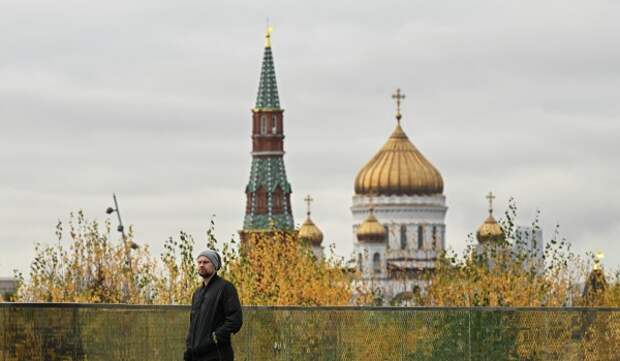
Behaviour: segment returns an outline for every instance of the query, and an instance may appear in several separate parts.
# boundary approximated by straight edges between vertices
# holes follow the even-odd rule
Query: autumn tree
[[[298,241],[292,233],[275,230],[269,232],[252,234],[244,244],[239,256],[231,261],[225,275],[238,286],[240,298],[243,304],[266,305],[300,305],[307,306],[330,305],[347,305],[351,299],[351,279],[333,255],[323,260],[317,260],[312,253],[309,245]]]
[[[111,238],[111,224],[108,219],[102,224],[87,219],[83,212],[71,213],[67,228],[60,220],[56,227],[56,244],[46,244],[36,243],[35,248],[35,257],[30,266],[29,277],[26,281],[21,273],[16,275],[21,284],[16,295],[19,301],[38,302],[129,303],[152,303],[156,264],[150,255],[146,245],[136,249],[131,248],[133,233],[131,226],[126,241],[116,242]]]

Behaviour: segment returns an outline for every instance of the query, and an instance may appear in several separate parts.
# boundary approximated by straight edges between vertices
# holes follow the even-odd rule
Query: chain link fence
[[[620,308],[435,308],[298,307],[244,307],[244,327],[233,339],[236,360],[435,360],[439,361],[454,360],[620,360]],[[182,361],[189,314],[188,306],[147,306],[68,304],[6,304],[0,304],[0,361],[144,361]]]

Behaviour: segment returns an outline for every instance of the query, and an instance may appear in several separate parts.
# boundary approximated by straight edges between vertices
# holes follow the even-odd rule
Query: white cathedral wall
[[[434,258],[439,250],[445,249],[445,217],[447,210],[445,203],[445,196],[441,195],[423,196],[379,196],[370,198],[366,196],[354,195],[351,209],[354,221],[353,228],[353,237],[354,245],[357,245],[356,229],[368,216],[371,205],[374,209],[374,213],[379,222],[388,228],[388,238],[386,256],[390,258],[408,257],[422,259]],[[401,226],[406,228],[406,242],[404,249],[401,241]],[[423,233],[421,248],[418,234],[421,225]],[[433,243],[433,227],[435,231],[435,240]]]
[[[364,278],[381,278],[386,277],[387,273],[385,255],[386,245],[382,243],[377,243],[357,242],[357,238],[354,247],[355,258],[359,263],[359,255],[361,255],[362,274]],[[379,273],[375,270],[373,258],[375,254],[379,254],[380,260],[379,266],[380,264]]]
[[[423,196],[388,196],[372,197],[372,201],[368,196],[354,195],[351,209],[354,220],[354,224],[360,224],[368,215],[371,204],[373,206],[375,215],[384,225],[409,223],[424,224],[444,224],[447,208],[445,204],[445,196],[441,195]]]
[[[445,195],[417,196],[384,196],[368,197],[354,194],[352,203],[354,256],[357,260],[360,253],[362,257],[362,273],[365,280],[370,281],[373,286],[381,288],[386,301],[403,292],[410,292],[416,288],[425,289],[424,280],[410,279],[404,280],[388,279],[387,264],[388,260],[405,259],[416,259],[416,264],[424,268],[433,268],[438,252],[446,248],[445,239],[446,235],[445,218],[447,210]],[[356,232],[358,227],[368,216],[371,206],[378,221],[388,229],[388,239],[386,243],[361,243],[357,241]],[[373,272],[373,253],[379,253],[381,257],[381,272],[377,273]],[[402,225],[406,229],[404,249],[401,241],[401,229]],[[419,244],[419,231],[422,225],[422,245]],[[433,242],[433,226],[435,230],[435,242]]]

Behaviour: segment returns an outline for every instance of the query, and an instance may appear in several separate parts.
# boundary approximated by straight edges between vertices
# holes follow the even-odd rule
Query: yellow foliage
[[[35,245],[35,258],[31,265],[29,278],[26,282],[23,276],[18,275],[21,282],[16,299],[25,302],[127,303],[136,304],[189,304],[193,290],[201,284],[195,268],[194,241],[190,234],[181,231],[178,239],[170,238],[164,243],[164,250],[159,260],[152,257],[146,245],[132,250],[133,237],[131,228],[126,240],[118,242],[111,241],[111,225],[108,219],[102,227],[95,221],[88,221],[81,211],[70,216],[69,226],[69,241],[65,239],[63,225],[59,222],[56,228],[57,245]],[[316,260],[308,245],[300,243],[293,234],[275,231],[256,235],[249,239],[244,252],[238,252],[235,241],[223,242],[220,250],[224,265],[219,274],[234,283],[238,289],[243,304],[265,305],[345,305],[351,301],[351,278],[333,255],[325,260]],[[207,233],[206,247],[217,249],[217,242],[214,236],[214,224],[212,221]]]
[[[515,307],[564,306],[571,288],[569,279],[562,274],[555,274],[554,279],[533,266],[528,267],[524,261],[515,258],[508,252],[499,250],[489,257],[480,257],[473,256],[460,263],[453,264],[445,256],[438,261],[436,270],[430,278],[428,288],[421,298],[423,304],[430,305],[472,307],[470,306]]]
[[[148,247],[141,241],[139,249],[132,249],[133,237],[131,226],[126,240],[113,241],[110,221],[106,220],[103,224],[87,220],[82,211],[71,215],[67,229],[59,222],[56,228],[57,245],[36,245],[28,279],[18,274],[19,285],[15,300],[23,302],[71,302],[96,303],[186,304],[190,302],[192,293],[201,281],[196,272],[194,254],[195,242],[191,235],[181,231],[177,238],[170,237],[164,244],[164,250],[159,258],[152,257]],[[589,272],[592,266],[561,247],[548,249],[544,264],[537,264],[538,257],[516,254],[504,245],[500,245],[482,257],[471,250],[460,259],[443,255],[437,261],[435,271],[428,276],[428,286],[415,298],[416,304],[432,306],[554,307],[571,305],[600,306],[620,306],[620,284],[618,275],[607,281],[608,286],[586,302],[578,286]],[[210,222],[205,247],[219,249],[223,259],[222,276],[236,284],[243,305],[300,305],[307,306],[355,304],[360,305],[374,305],[381,296],[356,273],[351,272],[332,254],[324,260],[315,259],[309,245],[299,242],[294,234],[277,231],[252,233],[243,245],[241,253],[235,241],[217,242],[214,235],[214,223]]]
[[[148,287],[153,281],[156,264],[149,254],[149,250],[147,246],[134,250],[130,247],[132,235],[131,227],[127,241],[114,244],[110,239],[110,221],[105,221],[102,230],[98,222],[87,220],[81,210],[75,217],[72,213],[69,225],[69,235],[71,239],[68,248],[63,246],[63,225],[59,222],[56,228],[58,244],[54,246],[36,244],[35,249],[35,258],[31,264],[29,281],[25,284],[23,277],[19,277],[21,285],[18,290],[17,300],[31,302],[129,303],[152,303],[153,297],[152,288]]]
[[[343,268],[332,258],[325,260],[317,260],[312,253],[309,245],[299,242],[293,234],[275,230],[270,232],[252,234],[243,246],[239,257],[232,260],[223,276],[237,285],[242,304],[251,305],[299,305],[308,306],[331,305],[347,305],[351,299],[351,280]]]
[[[571,244],[559,236],[559,225],[556,225],[551,237],[545,244],[542,250],[534,247],[537,240],[528,234],[538,230],[539,211],[531,224],[531,231],[518,232],[515,223],[517,216],[517,208],[515,200],[510,198],[504,218],[498,220],[506,237],[502,240],[491,242],[475,243],[470,235],[469,244],[462,257],[445,253],[438,258],[434,272],[428,277],[429,285],[419,298],[423,305],[446,306],[535,307],[589,306],[620,306],[620,278],[618,274],[608,288],[601,290],[595,286],[596,291],[585,297],[580,286],[585,282],[594,266],[591,261],[597,262],[591,254],[592,260],[588,262],[571,251]],[[597,278],[597,283],[605,284],[605,280]],[[602,271],[598,271],[600,278],[604,278]]]

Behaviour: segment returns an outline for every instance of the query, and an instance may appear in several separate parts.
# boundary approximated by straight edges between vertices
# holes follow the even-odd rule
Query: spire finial
[[[315,200],[308,194],[304,199],[307,205],[307,214],[308,218],[310,217],[311,213],[311,203]]]
[[[397,88],[395,94],[392,95],[392,98],[396,100],[396,118],[399,125],[400,125],[400,120],[402,117],[400,110],[401,100],[405,98],[405,94],[402,94],[400,88]]]
[[[489,215],[492,216],[493,208],[493,200],[497,197],[491,192],[489,192],[486,196],[485,198],[488,200],[489,204]]]
[[[267,27],[265,37],[265,46],[266,48],[270,48],[271,46],[271,33],[273,32],[273,28],[270,24],[269,19],[267,19]]]

